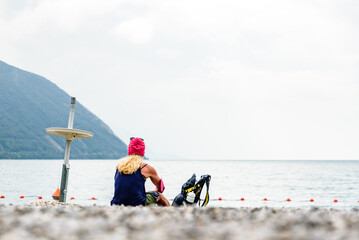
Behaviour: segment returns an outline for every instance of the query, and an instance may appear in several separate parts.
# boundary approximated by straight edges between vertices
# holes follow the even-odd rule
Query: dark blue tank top
[[[141,205],[145,205],[146,198],[145,187],[145,180],[141,173],[140,167],[135,173],[131,174],[125,174],[121,173],[117,170],[115,175],[114,194],[113,200],[111,201],[111,205],[115,204],[115,205],[136,206]]]

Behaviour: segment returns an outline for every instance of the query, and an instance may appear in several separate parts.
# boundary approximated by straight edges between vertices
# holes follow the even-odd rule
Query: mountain
[[[67,93],[48,80],[40,76],[17,68],[0,61],[0,159],[56,159],[64,157],[65,142],[65,138],[47,134],[45,129],[49,127],[67,127],[68,121],[71,98]],[[94,137],[90,139],[76,139],[72,142],[70,159],[114,159],[122,157],[127,154],[127,148],[124,142],[119,139],[106,124],[77,101],[75,107],[75,111],[74,128],[85,130],[94,133]]]

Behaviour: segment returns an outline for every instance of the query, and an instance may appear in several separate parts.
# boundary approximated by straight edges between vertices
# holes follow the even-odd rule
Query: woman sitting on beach
[[[170,206],[169,202],[164,195],[160,192],[161,188],[165,188],[161,184],[162,181],[153,167],[143,162],[143,157],[145,153],[145,144],[142,138],[131,138],[128,150],[128,155],[120,160],[116,168],[114,192],[114,196],[111,202],[111,205],[115,205],[136,206],[141,205],[145,206],[153,204],[157,204],[159,206]],[[156,191],[145,192],[145,182],[147,178],[150,178],[152,182],[156,187]]]

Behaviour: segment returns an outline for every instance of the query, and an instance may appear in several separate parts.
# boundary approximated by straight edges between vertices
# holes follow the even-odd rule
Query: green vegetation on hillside
[[[38,75],[18,69],[0,61],[0,159],[51,159],[64,157],[65,142],[64,138],[47,134],[45,129],[49,127],[67,127],[70,102],[70,96],[50,81]],[[72,143],[71,154],[71,159],[115,159],[126,155],[127,151],[126,145],[116,136],[106,124],[77,101],[75,108],[75,115],[74,128],[86,130],[95,133],[93,139],[77,139]]]

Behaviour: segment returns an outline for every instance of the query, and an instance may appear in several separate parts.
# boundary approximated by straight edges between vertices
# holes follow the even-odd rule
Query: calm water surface
[[[359,208],[359,161],[160,161],[152,160],[147,162],[155,167],[160,175],[164,180],[166,186],[165,195],[172,200],[180,191],[182,184],[195,173],[199,176],[205,174],[209,174],[213,177],[210,186],[210,201],[209,206],[226,206],[237,207],[248,206],[252,207],[259,206],[284,207],[306,207],[315,206],[325,208],[333,208],[342,209]],[[52,200],[51,195],[60,184],[61,172],[63,160],[0,160],[0,195],[4,195],[5,199],[0,199],[0,204],[6,204],[10,203],[19,204],[29,203],[36,200],[38,196],[42,196],[44,200]],[[113,177],[117,160],[69,160],[71,165],[68,190],[68,202],[86,205],[108,205],[113,196]],[[147,179],[146,190],[155,189]],[[20,200],[20,194],[26,197]],[[90,200],[93,196],[98,200]],[[75,200],[70,200],[70,197],[75,197]],[[315,202],[309,202],[312,197]],[[269,201],[262,201],[265,197]],[[245,201],[239,201],[242,197]],[[219,197],[224,200],[218,201]],[[287,202],[288,197],[291,201]],[[338,202],[334,203],[335,198]]]

